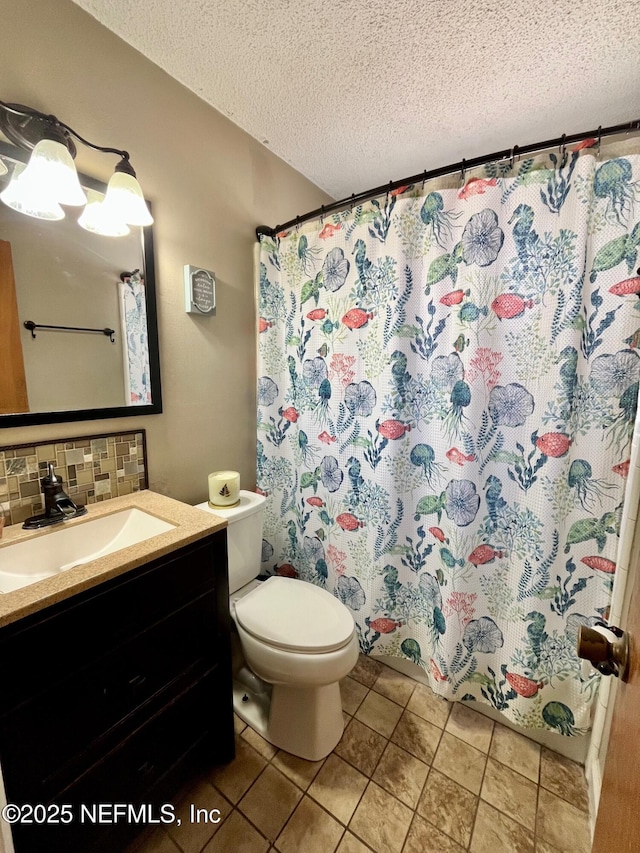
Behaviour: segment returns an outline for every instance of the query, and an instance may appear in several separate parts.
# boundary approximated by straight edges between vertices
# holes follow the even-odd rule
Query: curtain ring
[[[388,205],[388,204],[393,182],[390,179],[388,188],[386,193],[385,206]]]
[[[296,234],[300,233],[299,232],[300,221],[300,217],[299,214],[296,218]]]
[[[461,172],[460,177],[460,186],[464,186],[466,173],[466,161],[464,157],[462,160]]]
[[[322,205],[321,208],[321,212],[320,217],[321,225],[324,225],[324,205]]]
[[[566,143],[565,142],[566,138],[566,134],[563,134],[561,139],[560,150],[561,159],[560,168],[562,168],[566,165],[567,159]]]
[[[355,194],[352,194],[351,198],[350,211],[351,212],[353,212],[353,210],[355,199]]]
[[[422,189],[424,189],[425,183],[427,179],[427,172],[425,168],[423,175],[422,184]]]
[[[601,130],[602,130],[601,126],[598,127],[597,146],[596,155],[596,159],[600,160],[601,146],[601,135],[602,137]]]

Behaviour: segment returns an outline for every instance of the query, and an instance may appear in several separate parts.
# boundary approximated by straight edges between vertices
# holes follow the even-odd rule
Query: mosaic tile
[[[35,496],[40,494],[41,490],[39,481],[34,480],[20,483],[20,494],[22,498]]]
[[[26,473],[27,469],[26,459],[24,458],[6,459],[6,467],[7,475],[11,475],[13,476]]]
[[[8,475],[0,491],[4,504],[10,505],[2,511],[7,523],[21,523],[28,517],[42,510],[42,501],[40,480],[46,473],[48,463],[52,462],[66,489],[72,490],[76,484],[83,487],[81,499],[80,492],[73,492],[74,500],[79,503],[92,503],[146,488],[147,479],[143,452],[145,443],[144,431],[140,430],[128,441],[124,442],[125,436],[118,433],[104,437],[82,437],[51,443],[34,443],[18,447],[0,448],[0,473]],[[118,483],[115,474],[115,458],[111,459],[107,469],[102,469],[102,455],[108,462],[106,451],[109,445],[115,448],[116,440],[120,446],[128,448],[126,462],[131,466],[129,474]]]
[[[76,449],[72,450],[67,450],[65,454],[66,459],[65,460],[67,466],[82,463],[84,462],[84,451],[81,449]]]

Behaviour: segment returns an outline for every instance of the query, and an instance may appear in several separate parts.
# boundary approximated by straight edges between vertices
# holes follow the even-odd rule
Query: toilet
[[[308,582],[287,577],[273,576],[264,581],[257,581],[261,563],[264,496],[241,490],[239,502],[231,507],[212,507],[206,501],[196,507],[227,519],[230,610],[237,632],[234,654],[234,711],[252,728],[273,745],[308,760],[317,761],[329,754],[340,740],[344,727],[339,683],[355,666],[360,651],[353,617],[349,610],[329,592]]]

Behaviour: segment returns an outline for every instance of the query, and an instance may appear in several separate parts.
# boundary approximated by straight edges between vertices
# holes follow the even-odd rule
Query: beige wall
[[[191,503],[207,497],[207,473],[222,468],[240,470],[242,486],[255,487],[255,314],[253,288],[253,246],[255,225],[279,223],[328,201],[329,197],[274,155],[67,0],[0,0],[0,99],[25,104],[55,114],[91,141],[128,150],[145,193],[154,206],[160,349],[164,410],[160,415],[1,430],[0,444],[144,427],[147,431],[151,488]],[[184,312],[183,267],[187,263],[215,270],[217,278],[217,316],[195,317]],[[107,181],[117,159],[81,148],[77,160],[79,169]],[[258,98],[265,81],[256,81],[254,96]]]

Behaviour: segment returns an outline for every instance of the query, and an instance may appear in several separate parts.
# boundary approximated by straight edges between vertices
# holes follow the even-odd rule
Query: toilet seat
[[[260,641],[280,649],[311,654],[338,650],[349,642],[354,632],[354,622],[349,610],[329,592],[312,584],[295,579],[273,576],[235,602],[235,616],[242,628]]]

